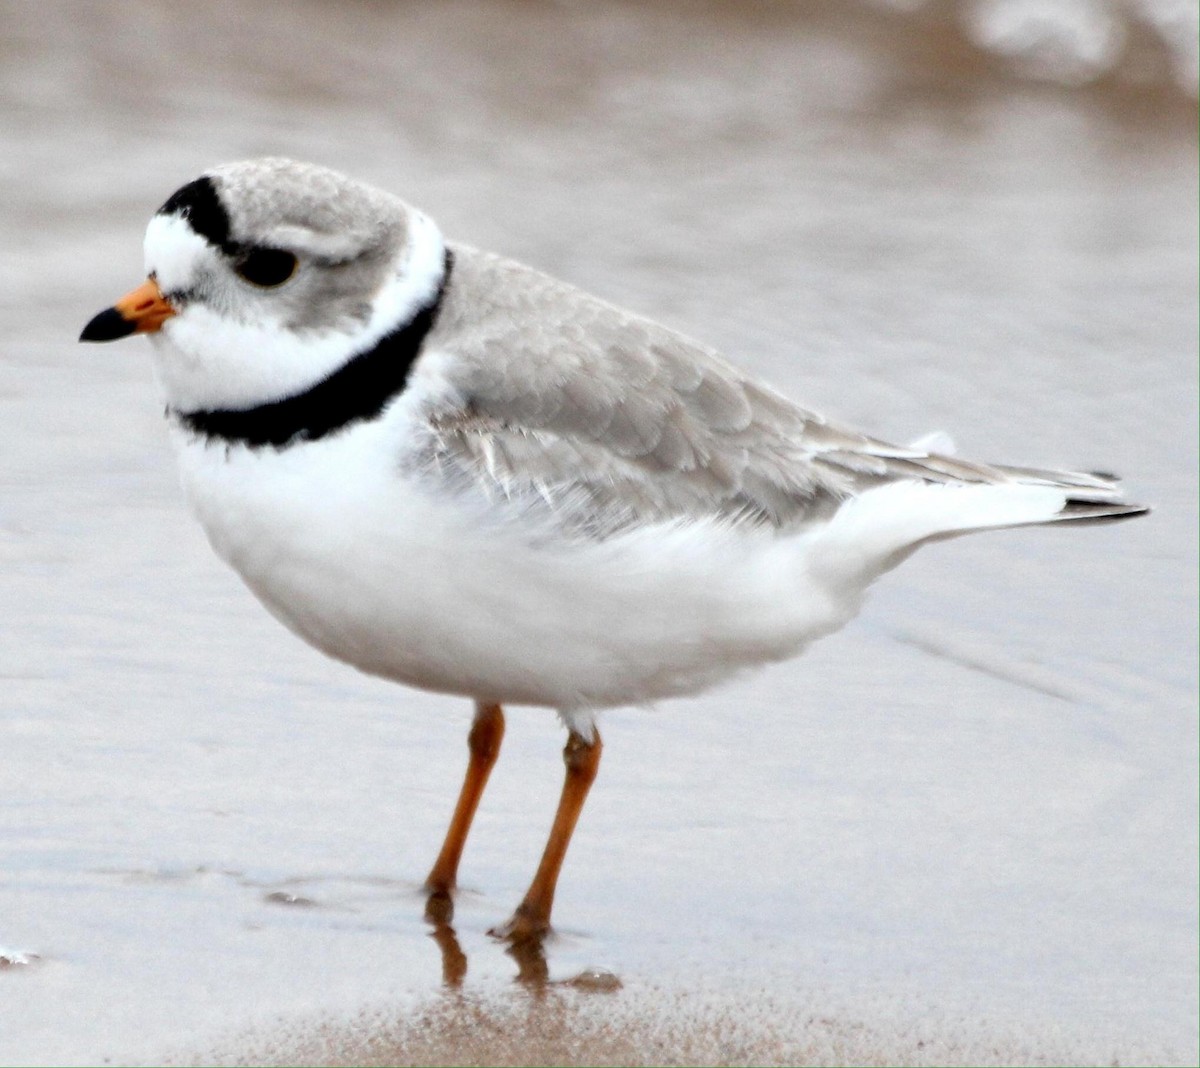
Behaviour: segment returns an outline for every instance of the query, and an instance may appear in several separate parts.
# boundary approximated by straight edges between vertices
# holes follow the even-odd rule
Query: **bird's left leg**
[[[535,876],[523,900],[508,923],[490,932],[496,936],[516,942],[542,938],[549,930],[551,911],[558,877],[574,829],[591,786],[597,774],[602,748],[600,736],[595,730],[590,741],[572,729],[563,752],[566,774],[561,798],[547,844]]]

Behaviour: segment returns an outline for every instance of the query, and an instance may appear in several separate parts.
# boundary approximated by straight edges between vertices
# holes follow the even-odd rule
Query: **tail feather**
[[[1067,491],[1074,500],[1124,504],[1119,479],[1107,473],[1090,473],[984,463],[963,458],[928,447],[937,443],[935,435],[907,447],[895,446],[867,437],[854,438],[833,436],[814,452],[812,459],[817,465],[834,469],[844,476],[849,475],[861,492],[890,482],[916,479],[932,483],[968,485],[995,485],[1014,484],[1052,487]],[[945,446],[953,445],[947,439],[939,443]]]
[[[1112,480],[1076,474],[1018,469],[1003,469],[1005,476],[1002,481],[925,481],[901,479],[871,488],[844,503],[821,534],[812,556],[813,566],[831,580],[865,585],[906,558],[922,544],[977,531],[1069,522],[1111,522],[1147,513],[1149,508],[1120,500],[1119,486]]]
[[[1088,500],[1068,499],[1061,510],[1049,521],[1098,522],[1113,522],[1151,513],[1151,507],[1119,502],[1109,504]]]
[[[1150,508],[1125,501],[1119,479],[1112,475],[982,463],[953,456],[953,442],[944,435],[930,435],[905,448],[823,424],[808,433],[813,465],[826,468],[843,484],[853,487],[826,527],[815,534],[811,566],[831,580],[863,585],[898,563],[923,543],[976,531],[1068,522],[1110,522],[1146,514]]]
[[[1067,496],[1062,508],[1046,522],[1069,521],[1115,521],[1149,513],[1151,508],[1125,501],[1119,477],[1109,473],[1097,472],[1083,473],[997,465],[996,469],[1010,481],[1018,484],[1045,486],[1064,490]]]

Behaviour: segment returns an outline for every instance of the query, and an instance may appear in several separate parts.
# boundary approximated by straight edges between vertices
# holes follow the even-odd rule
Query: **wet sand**
[[[396,1019],[384,1013],[365,1013],[353,1021],[333,1020],[321,1027],[308,1023],[294,1036],[285,1028],[270,1041],[252,1035],[238,1053],[219,1062],[232,1064],[556,1066],[578,1064],[633,1066],[649,1065],[1004,1066],[1012,1065],[1051,1066],[1087,1062],[1091,1053],[1058,1034],[1027,1034],[1005,1021],[956,1019],[933,1010],[913,1020],[886,1004],[872,1006],[869,1016],[826,995],[809,1003],[770,990],[736,998],[693,990],[649,988],[623,995],[581,995],[568,991],[537,998],[447,998]],[[1126,1046],[1118,1063],[1154,1062],[1155,1053]]]
[[[1129,46],[1086,86],[1044,83],[964,27],[966,4],[935,3],[910,14],[878,5],[543,3],[196,5],[0,3],[0,318],[0,961],[0,1062],[625,1063],[1196,1063],[1197,184],[1195,95],[1172,79],[1172,49],[1145,24],[1123,23]],[[451,237],[510,254],[714,344],[800,402],[894,441],[945,429],[965,456],[1119,470],[1153,516],[1116,527],[993,534],[924,550],[878,586],[860,620],[801,659],[696,700],[605,715],[605,761],[566,864],[556,909],[560,932],[540,962],[517,962],[485,932],[513,908],[536,861],[559,787],[561,730],[550,713],[517,709],[467,851],[453,937],[431,938],[418,885],[437,849],[461,774],[469,703],[405,691],[325,661],[279,628],[215,559],[185,512],[144,353],[136,340],[94,351],[74,344],[84,321],[139,280],[145,219],[172,189],[214,162],[270,152],[315,159],[390,188],[432,213]],[[561,984],[596,968],[620,979],[615,992]]]

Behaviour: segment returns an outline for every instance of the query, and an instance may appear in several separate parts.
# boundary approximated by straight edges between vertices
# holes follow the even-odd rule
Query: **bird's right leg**
[[[472,821],[488,779],[499,753],[505,727],[504,715],[500,705],[477,703],[475,716],[468,738],[469,762],[456,807],[441,850],[425,883],[425,888],[429,893],[426,909],[426,917],[436,922],[448,923],[452,915],[451,891],[455,888],[458,867]]]

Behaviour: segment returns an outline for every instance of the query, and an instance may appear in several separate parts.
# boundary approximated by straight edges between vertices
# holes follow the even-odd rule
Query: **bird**
[[[316,649],[373,676],[474,701],[467,768],[444,842],[423,887],[449,917],[468,832],[501,746],[509,704],[555,710],[567,732],[562,793],[539,866],[514,914],[490,933],[519,945],[548,935],[559,870],[602,757],[597,719],[602,710],[696,695],[756,667],[790,658],[853,619],[873,582],[926,543],[986,529],[1127,519],[1149,510],[1126,501],[1114,475],[996,465],[959,459],[940,437],[904,447],[871,437],[803,408],[698,341],[515,261],[445,238],[433,219],[392,194],[317,164],[270,156],[217,166],[177,189],[154,214],[144,235],[146,281],[88,322],[79,340],[98,343],[145,334],[189,504],[213,548],[276,618]]]

